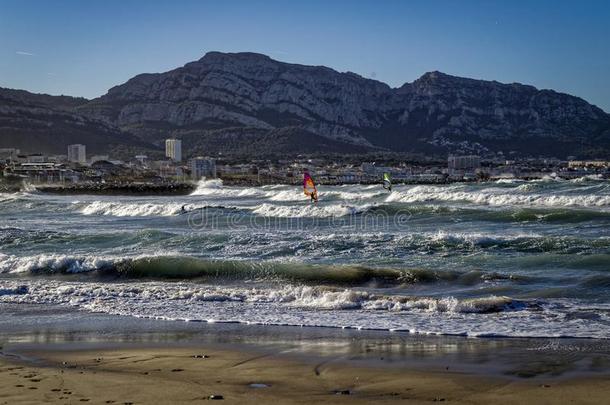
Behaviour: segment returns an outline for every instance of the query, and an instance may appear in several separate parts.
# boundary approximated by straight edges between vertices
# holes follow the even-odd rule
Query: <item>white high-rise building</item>
[[[168,139],[165,141],[166,151],[166,156],[176,162],[182,162],[182,155],[181,140],[177,139]]]
[[[86,146],[81,144],[74,144],[68,146],[68,161],[70,162],[84,164],[86,163]]]

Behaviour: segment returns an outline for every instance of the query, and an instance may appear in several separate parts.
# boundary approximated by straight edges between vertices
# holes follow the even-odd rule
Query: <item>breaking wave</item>
[[[407,311],[416,310],[434,312],[465,313],[490,313],[531,308],[535,307],[536,303],[504,297],[491,296],[482,298],[458,299],[451,297],[440,298],[396,295],[384,295],[349,289],[339,289],[328,287],[314,286],[290,285],[278,288],[254,288],[186,285],[182,284],[177,285],[152,283],[134,285],[130,283],[103,284],[76,282],[61,283],[50,281],[48,285],[47,297],[37,297],[37,301],[44,298],[65,303],[64,297],[72,300],[76,297],[102,299],[106,296],[110,298],[118,296],[134,297],[138,296],[144,299],[162,301],[237,302],[264,303],[278,303],[293,307],[329,310],[344,310]],[[11,283],[8,287],[0,290],[0,295],[13,296],[36,295],[40,289],[30,288],[26,285]],[[17,301],[33,297],[16,297]]]
[[[264,217],[289,218],[328,218],[370,214],[374,215],[445,216],[458,217],[471,220],[506,222],[579,222],[600,219],[610,219],[610,211],[573,207],[539,207],[481,208],[462,206],[450,206],[431,203],[425,204],[416,203],[408,205],[398,202],[352,204],[346,203],[329,203],[288,205],[265,203],[252,206],[227,206],[220,204],[207,204],[200,202],[166,202],[162,203],[144,202],[124,202],[102,201],[80,202],[72,202],[74,209],[83,215],[95,215],[124,217],[175,216],[183,213],[182,208],[189,212],[196,212],[203,209],[218,209],[234,213],[238,211]],[[52,207],[52,211],[59,211],[58,207]]]
[[[478,336],[552,336],[607,337],[607,306],[582,306],[578,301],[558,300],[552,302],[532,299],[517,299],[507,296],[488,295],[476,298],[439,297],[408,295],[387,295],[352,289],[317,286],[290,285],[258,287],[246,286],[212,286],[186,283],[149,282],[145,283],[119,282],[110,283],[32,279],[5,282],[0,292],[0,303],[15,303],[68,306],[83,310],[118,315],[158,319],[213,322],[237,322],[247,324],[310,326],[406,331],[415,333],[452,334]],[[581,312],[599,314],[594,318],[577,316]]]
[[[94,271],[113,268],[116,259],[112,258],[91,256],[76,256],[56,254],[46,254],[22,257],[4,254],[0,253],[0,273],[67,273],[74,273]]]
[[[225,197],[251,197],[260,196],[265,194],[263,188],[259,187],[242,188],[240,187],[224,187],[221,179],[209,179],[211,180],[201,179],[197,185],[197,188],[189,195],[192,196]]]
[[[344,204],[324,204],[314,205],[314,204],[294,206],[276,205],[265,203],[251,210],[254,214],[267,217],[288,218],[295,218],[310,217],[317,218],[340,217],[358,214],[366,212],[370,205],[356,206]]]
[[[74,203],[79,205],[78,211],[84,215],[101,215],[123,217],[150,216],[173,216],[179,214],[182,208],[185,204],[175,203],[128,203],[104,201],[96,201],[88,203],[82,204]],[[188,203],[184,208],[191,209],[196,208],[192,205]]]
[[[385,286],[440,282],[450,282],[467,285],[494,280],[520,280],[521,277],[505,275],[493,272],[471,271],[449,271],[445,270],[381,268],[353,265],[322,265],[298,263],[227,261],[199,259],[190,257],[168,256],[151,256],[128,258],[62,255],[43,255],[24,257],[0,255],[0,273],[22,273],[51,275],[88,274],[95,276],[114,277],[121,279],[163,279],[186,280],[194,279],[211,280],[233,280],[237,281],[250,280],[283,281],[317,284],[357,286],[368,286],[372,285]]]
[[[490,190],[471,191],[450,189],[446,187],[430,186],[417,186],[404,191],[398,191],[394,192],[386,198],[387,202],[411,203],[436,201],[453,202],[466,202],[483,205],[504,206],[519,205],[545,207],[605,207],[610,206],[610,195],[591,194],[587,195],[559,194],[531,194],[507,193],[501,190]]]

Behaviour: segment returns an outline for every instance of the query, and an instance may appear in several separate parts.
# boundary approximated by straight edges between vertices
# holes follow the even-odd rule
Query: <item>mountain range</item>
[[[520,156],[555,156],[610,157],[610,115],[580,98],[550,90],[539,90],[532,86],[462,78],[438,72],[426,73],[414,82],[395,88],[350,72],[342,73],[323,66],[307,66],[280,62],[261,54],[208,52],[201,59],[165,73],[141,74],[109,90],[105,95],[91,100],[62,96],[39,95],[18,90],[0,89],[0,147],[18,147],[29,152],[64,153],[69,143],[85,143],[90,152],[160,152],[163,140],[169,137],[181,138],[188,154],[235,154],[252,156],[323,152],[329,153],[410,152],[444,155],[451,153],[502,153]]]

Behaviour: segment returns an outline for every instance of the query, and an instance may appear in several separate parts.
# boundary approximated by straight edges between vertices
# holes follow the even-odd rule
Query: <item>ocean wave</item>
[[[77,256],[57,254],[46,254],[31,256],[19,257],[21,256],[8,255],[0,253],[0,273],[76,273],[102,270],[112,268],[116,259],[93,256]]]
[[[265,197],[271,201],[302,201],[307,199],[308,197],[304,195],[303,191],[299,188],[294,188],[289,190],[273,190],[266,193]]]
[[[430,253],[435,252],[447,252],[458,254],[465,252],[486,251],[498,250],[531,253],[553,252],[558,253],[582,253],[597,250],[604,251],[610,249],[610,237],[582,238],[570,236],[547,236],[528,233],[510,234],[477,233],[436,231],[438,232],[414,233],[398,237],[393,243],[394,249],[403,249]]]
[[[189,195],[192,196],[223,197],[250,197],[263,196],[266,194],[264,189],[260,187],[224,187],[221,179],[212,179],[208,180],[204,179],[199,181],[195,190]]]
[[[479,208],[467,206],[452,206],[437,204],[420,204],[405,206],[398,204],[378,204],[370,207],[369,211],[376,213],[384,213],[390,215],[397,213],[408,213],[414,217],[421,216],[448,216],[473,221],[508,222],[532,222],[547,223],[562,222],[571,223],[610,219],[610,211],[583,208],[545,207],[541,208],[535,207],[485,207]]]
[[[0,287],[8,293],[0,296],[0,303],[54,305],[70,307],[80,310],[125,316],[171,320],[277,325],[308,326],[383,330],[416,333],[479,336],[592,337],[607,338],[609,308],[607,304],[587,304],[577,300],[557,299],[542,300],[534,299],[516,299],[509,296],[488,295],[470,298],[461,298],[450,296],[386,295],[355,289],[297,285],[260,286],[207,285],[201,284],[151,281],[143,283],[123,282],[94,282],[30,279],[28,280],[0,280]]]
[[[325,265],[287,262],[255,262],[201,259],[181,256],[139,256],[130,258],[60,255],[16,256],[0,255],[0,273],[20,273],[60,275],[77,273],[126,279],[137,279],[160,280],[169,279],[180,280],[203,279],[270,281],[286,281],[313,284],[361,286],[394,286],[420,283],[453,282],[464,285],[469,285],[496,280],[520,280],[521,277],[481,271],[457,271],[422,269],[381,268],[358,265]]]
[[[199,183],[197,188],[190,196],[227,197],[245,197],[258,198],[274,202],[298,202],[307,201],[308,197],[304,195],[302,188],[298,185],[287,186],[285,185],[276,185],[256,187],[224,187],[221,180],[204,180]],[[387,191],[383,190],[378,186],[359,186],[338,186],[330,188],[319,189],[319,197],[325,201],[340,201],[342,200],[351,201],[355,199],[362,200],[372,199],[387,194]]]
[[[15,199],[19,198],[19,195],[16,193],[0,193],[0,204],[1,204],[14,201]]]
[[[223,184],[221,179],[207,179],[203,178],[197,183],[197,187],[191,195],[202,195],[202,193],[206,193],[210,190],[215,190],[222,189]]]
[[[572,223],[606,219],[610,219],[610,210],[599,209],[595,207],[531,206],[500,206],[482,207],[451,205],[429,201],[425,204],[419,202],[407,203],[401,201],[342,203],[331,203],[324,200],[317,204],[303,203],[291,205],[267,202],[251,205],[228,204],[221,201],[211,202],[191,199],[182,201],[150,202],[118,201],[99,200],[93,201],[70,201],[69,206],[71,211],[88,216],[143,217],[169,217],[183,214],[182,208],[195,215],[206,209],[217,209],[219,214],[239,212],[267,218],[335,218],[368,215],[377,217],[384,216],[391,222],[395,215],[408,216],[410,220],[422,217],[454,217],[469,221],[516,222],[535,222],[546,223],[561,222]],[[38,200],[19,201],[19,207],[15,206],[14,210],[42,210],[55,213],[65,211],[65,204]]]
[[[601,275],[597,275],[588,277],[583,280],[579,283],[579,286],[588,290],[593,289],[597,290],[598,289],[606,290],[610,289],[610,275]]]
[[[11,205],[22,206],[26,202],[33,202],[30,198],[34,198],[38,195],[35,193],[27,192],[19,191],[21,192],[7,193],[0,193],[0,205]]]
[[[97,215],[123,217],[175,216],[183,213],[182,208],[189,212],[194,213],[204,209],[219,209],[233,212],[238,211],[249,212],[257,216],[283,218],[322,218],[341,217],[366,213],[373,205],[369,204],[358,205],[322,203],[318,204],[280,205],[269,203],[264,203],[251,206],[228,206],[221,204],[202,204],[194,202],[187,203],[175,202],[158,203],[144,202],[137,203],[102,201],[94,201],[89,203],[74,202],[78,212],[84,215]],[[399,208],[390,210],[395,213]]]
[[[88,297],[96,300],[115,297],[127,297],[153,301],[231,302],[266,303],[277,303],[291,307],[321,310],[363,310],[386,311],[418,311],[460,313],[489,313],[536,308],[536,303],[504,297],[491,296],[482,298],[460,299],[452,297],[427,297],[377,294],[359,290],[316,286],[290,285],[277,288],[259,287],[204,286],[181,284],[177,285],[153,283],[147,283],[135,285],[130,283],[95,283],[73,282],[59,283],[54,280],[43,283],[34,283],[38,286],[45,285],[48,289],[45,298],[57,299],[59,303],[72,302],[77,297]],[[41,292],[39,288],[31,288],[27,285],[9,282],[7,287],[0,289],[0,296],[15,296],[34,295]],[[12,297],[21,301],[28,297]]]
[[[153,257],[122,262],[117,267],[118,276],[132,278],[174,278],[178,279],[201,278],[215,278],[239,280],[287,280],[297,282],[338,284],[343,285],[357,285],[366,284],[374,281],[382,283],[396,284],[402,283],[409,272],[395,269],[380,269],[361,266],[339,265],[312,265],[297,263],[265,262],[219,261],[180,257]]]
[[[25,229],[14,227],[0,227],[0,248],[6,248],[22,252],[37,252],[51,248],[61,249],[65,246],[70,246],[75,250],[80,248],[101,250],[106,249],[114,250],[118,247],[120,249],[128,247],[135,248],[144,248],[149,247],[156,243],[161,244],[182,244],[189,242],[189,238],[169,232],[152,229],[144,229],[134,232],[120,230],[107,232],[67,232],[59,230],[31,229]],[[202,241],[214,240],[213,236],[193,237],[192,243],[198,243]]]
[[[605,211],[578,209],[568,209],[558,208],[556,209],[547,209],[543,210],[529,209],[519,209],[514,211],[504,212],[497,212],[487,217],[490,219],[499,219],[503,218],[521,222],[530,222],[534,221],[539,222],[582,222],[594,220],[610,219],[610,211]]]
[[[201,232],[182,233],[164,232],[152,229],[135,232],[121,231],[102,233],[70,233],[57,231],[27,230],[9,227],[0,230],[0,246],[6,252],[24,252],[15,254],[0,254],[0,272],[72,273],[81,271],[112,270],[127,277],[139,274],[143,277],[182,278],[218,276],[231,277],[268,277],[291,278],[314,281],[330,272],[338,283],[346,275],[353,274],[357,283],[359,277],[374,278],[382,274],[382,270],[354,265],[316,266],[280,261],[300,256],[306,260],[323,255],[328,261],[339,258],[343,261],[348,255],[365,260],[376,252],[390,252],[392,256],[408,258],[414,255],[432,255],[430,259],[467,254],[527,254],[524,258],[537,259],[536,266],[543,266],[547,263],[557,263],[559,254],[566,256],[563,262],[577,268],[598,268],[609,265],[610,237],[553,236],[528,232],[503,234],[482,232],[410,232],[406,233],[362,232],[311,233],[281,236],[263,231],[253,234],[237,232],[233,234]],[[467,273],[467,269],[454,273],[447,271],[389,269],[395,273],[395,281],[455,280]],[[29,255],[25,252],[62,251],[64,246],[71,246],[77,254],[54,253]],[[243,259],[277,259],[256,264]],[[540,253],[553,254],[552,256],[533,257]],[[100,255],[92,255],[87,252],[100,251]],[[198,258],[203,252],[208,258]],[[161,256],[150,252],[164,252]]]
[[[45,230],[27,230],[16,227],[7,226],[5,227],[0,227],[0,246],[12,245],[17,246],[23,246],[24,243],[32,242],[47,241],[58,236],[58,232]],[[0,260],[2,257],[0,253]]]
[[[360,206],[344,204],[321,204],[293,205],[289,206],[285,205],[277,205],[264,203],[252,209],[252,212],[257,215],[266,217],[289,218],[321,218],[340,217],[362,213],[368,209],[371,205],[364,205]]]
[[[445,187],[433,186],[417,186],[404,191],[396,191],[389,195],[385,201],[390,202],[412,203],[436,201],[451,202],[467,202],[481,205],[504,206],[524,205],[529,206],[556,207],[605,207],[610,206],[610,195],[591,194],[587,195],[561,194],[532,194],[508,193],[504,191],[488,190],[472,191],[462,190],[452,190]]]
[[[183,206],[188,210],[197,208],[192,204],[183,204],[178,202],[166,203],[149,203],[145,202],[137,203],[130,203],[106,201],[94,201],[87,203],[73,203],[78,207],[78,211],[84,215],[98,215],[124,217],[151,216],[172,216],[180,214]]]
[[[513,178],[502,178],[495,181],[495,184],[504,184],[511,185],[523,182],[524,180]]]
[[[590,175],[586,175],[578,178],[572,179],[569,181],[573,183],[577,183],[594,182],[605,181],[603,175],[599,174],[594,174]]]
[[[334,201],[341,201],[352,202],[356,201],[365,202],[365,201],[388,195],[388,191],[379,188],[375,191],[367,191],[363,188],[353,188],[350,190],[324,190],[319,193],[320,199]]]
[[[348,289],[341,290],[299,286],[286,289],[280,294],[282,301],[301,308],[347,310],[351,309],[399,311],[405,311],[420,310],[432,312],[475,313],[489,313],[525,309],[536,305],[507,297],[500,297],[492,296],[483,298],[459,299],[452,297],[425,297],[394,295],[394,296],[374,294],[368,292]]]

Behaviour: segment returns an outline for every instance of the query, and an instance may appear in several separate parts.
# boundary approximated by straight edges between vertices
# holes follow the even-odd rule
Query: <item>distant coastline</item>
[[[123,195],[189,195],[197,189],[197,182],[186,181],[182,182],[156,183],[152,182],[115,183],[111,182],[102,183],[46,184],[12,183],[0,182],[0,192],[11,193],[26,191],[35,191],[52,194],[61,194],[65,195],[78,194]],[[501,180],[530,181],[543,179],[539,177],[516,177],[508,179],[501,179],[497,178],[483,179],[470,178],[456,179],[447,178],[442,180],[423,179],[406,181],[396,181],[394,185],[442,185],[458,183],[495,182]],[[230,178],[221,178],[222,185],[232,187],[259,187],[269,185],[290,185],[299,186],[301,181],[279,181],[275,179],[260,179],[245,177],[232,177]],[[318,185],[327,186],[356,185],[365,185],[382,184],[378,181],[363,181],[356,183],[325,181],[320,181]],[[556,176],[557,179],[570,180],[574,177]]]

